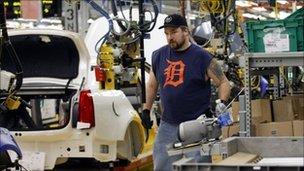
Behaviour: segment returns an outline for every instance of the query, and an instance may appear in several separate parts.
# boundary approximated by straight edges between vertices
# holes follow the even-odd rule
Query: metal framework
[[[216,146],[211,147],[213,151],[215,148],[219,148],[220,153],[224,160],[229,157],[233,156],[240,152],[247,154],[255,154],[259,157],[266,158],[273,158],[277,162],[277,158],[285,158],[285,163],[262,163],[256,162],[245,163],[240,160],[234,160],[234,162],[229,164],[217,163],[213,163],[197,162],[194,158],[190,157],[190,158],[185,157],[180,160],[176,161],[173,165],[174,171],[205,171],[209,170],[216,171],[251,171],[255,170],[262,171],[302,171],[304,167],[301,161],[304,153],[303,144],[304,137],[229,137],[221,142]],[[299,158],[299,163],[295,162],[294,158]],[[294,161],[289,163],[288,157],[289,158]]]
[[[239,104],[245,106],[245,110],[243,112],[245,115],[245,127],[240,127],[240,132],[244,133],[243,135],[249,137],[251,132],[250,130],[251,122],[251,81],[250,77],[252,74],[251,68],[271,67],[292,66],[304,66],[304,51],[300,51],[302,52],[289,52],[267,53],[245,53],[241,59],[240,62],[240,66],[244,68],[245,70],[245,104]],[[242,109],[241,112],[242,114]]]

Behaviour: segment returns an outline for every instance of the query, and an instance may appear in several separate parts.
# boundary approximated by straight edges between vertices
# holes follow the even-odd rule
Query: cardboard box
[[[231,107],[232,109],[232,114],[233,120],[234,122],[238,122],[239,120],[239,111],[240,107],[239,106],[239,102],[233,102],[231,106],[233,107]]]
[[[302,97],[298,99],[299,106],[298,104],[299,107],[298,112],[299,117],[298,115],[298,119],[303,120],[304,120],[304,98],[302,95]]]
[[[271,122],[272,120],[271,111],[270,100],[268,99],[259,99],[255,100],[251,100],[251,112],[252,118],[259,118],[261,119],[260,122]],[[234,121],[239,121],[239,102],[233,102],[232,105],[232,114]]]
[[[285,99],[283,100],[279,100],[273,101],[273,107],[274,121],[276,122],[291,121],[295,119],[295,114],[292,105],[292,100],[290,99]]]
[[[222,137],[223,139],[234,136],[238,136],[239,135],[240,127],[239,123],[234,123],[233,125],[225,127],[222,128]],[[255,120],[252,120],[251,132],[251,136],[255,136],[256,134],[256,132],[257,124]]]
[[[222,138],[224,139],[230,137],[234,135],[238,135],[240,128],[240,127],[238,123],[234,123],[233,125],[225,127],[222,128]]]
[[[293,124],[293,135],[296,136],[304,136],[304,120],[296,120],[292,122]]]
[[[278,122],[264,123],[259,125],[257,131],[257,136],[293,136],[293,132],[292,123],[291,121],[286,121],[288,122]]]
[[[283,100],[291,100],[292,102],[292,107],[294,112],[295,118],[296,119],[303,120],[304,118],[304,95],[302,94],[298,95],[296,95],[283,97]]]

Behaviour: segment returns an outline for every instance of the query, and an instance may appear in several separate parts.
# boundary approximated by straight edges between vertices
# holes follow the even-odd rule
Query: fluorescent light
[[[251,7],[252,5],[247,1],[237,1],[235,2],[236,6],[245,7]]]
[[[266,18],[264,16],[251,14],[249,13],[244,13],[243,16],[247,18],[258,19],[262,20],[266,20]]]
[[[268,11],[263,7],[253,7],[252,9],[256,11],[263,12]]]
[[[254,2],[245,0],[238,0],[235,2],[236,6],[245,7],[258,6],[258,4]]]
[[[279,0],[276,2],[284,5],[288,3],[288,1],[284,0]]]
[[[278,14],[278,18],[281,19],[283,19],[290,15],[290,13],[286,13],[285,11],[280,11]],[[276,18],[275,12],[271,12],[269,15],[270,17],[275,18]]]

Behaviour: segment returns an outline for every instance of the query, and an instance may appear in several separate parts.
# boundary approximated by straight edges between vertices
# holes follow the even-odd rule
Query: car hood
[[[87,77],[89,62],[89,55],[84,43],[78,34],[72,32],[59,30],[31,29],[29,30],[12,30],[9,32],[10,40],[21,62],[23,70],[24,84],[30,80],[39,81],[47,81],[47,79],[54,80],[61,82],[65,82],[71,79],[73,84],[80,84],[83,77]],[[16,68],[7,50],[3,49],[3,53],[1,57],[2,70],[6,70],[14,73],[16,72]]]

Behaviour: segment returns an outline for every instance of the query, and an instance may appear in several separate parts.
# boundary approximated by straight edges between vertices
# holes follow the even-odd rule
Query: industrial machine
[[[129,18],[126,18],[122,11],[122,1],[111,0],[111,7],[114,17],[110,17],[110,14],[93,1],[86,0],[87,3],[104,17],[108,20],[108,31],[98,41],[95,46],[95,50],[98,55],[97,62],[98,66],[95,67],[96,78],[100,83],[99,89],[111,90],[119,88],[130,87],[136,87],[141,83],[142,91],[142,102],[145,102],[145,84],[138,82],[141,80],[145,81],[145,62],[143,38],[150,35],[147,34],[154,29],[158,15],[158,8],[155,0],[151,0],[150,2],[152,6],[154,16],[151,16],[150,20],[146,20],[145,16],[147,12],[152,15],[152,12],[148,9],[143,7],[143,1],[136,2],[137,6],[138,4],[139,21],[133,19],[132,8],[135,3],[130,4]],[[118,18],[117,7],[118,6],[120,7],[122,18]],[[79,0],[66,1],[67,2],[76,4],[80,2]]]
[[[202,114],[201,116],[194,120],[183,122],[179,125],[178,132],[179,142],[178,142],[172,147],[177,148],[175,147],[182,148],[186,148],[189,146],[193,146],[205,144],[211,142],[218,142],[220,139],[221,134],[222,136],[221,128],[231,125],[234,121],[231,112],[230,107],[232,103],[244,90],[244,87],[230,102],[224,109],[220,109],[218,108],[217,107],[216,112],[212,117],[205,115],[207,114]],[[215,102],[220,103],[220,99]]]
[[[221,135],[221,127],[230,123],[221,124],[224,122],[222,122],[217,118],[208,118],[204,115],[201,115],[200,117],[195,120],[188,121],[184,122],[179,125],[178,133],[179,141],[181,141],[174,144],[174,148],[180,148],[183,146],[192,145],[190,144],[201,142],[207,142],[211,140],[219,139]]]
[[[10,51],[5,49],[1,55],[1,69],[7,71],[3,74],[6,81],[0,83],[9,91],[3,93],[2,106],[14,107],[6,113],[0,113],[0,125],[7,128],[16,140],[23,154],[23,158],[21,161],[26,169],[33,170],[53,169],[56,164],[64,163],[70,158],[92,158],[112,166],[115,164],[119,165],[128,164],[139,155],[151,149],[155,133],[153,129],[146,134],[139,116],[140,110],[140,99],[134,104],[129,99],[130,95],[136,91],[136,97],[140,97],[140,85],[145,83],[141,73],[146,71],[141,68],[143,60],[141,52],[141,36],[149,30],[148,25],[153,26],[153,22],[141,24],[134,21],[126,22],[122,21],[125,25],[125,30],[117,30],[109,29],[108,33],[100,39],[100,44],[95,45],[99,56],[90,56],[83,40],[79,34],[64,30],[37,29],[19,30],[8,30],[8,35],[22,64],[23,72],[16,69],[14,61],[10,57]],[[18,79],[23,74],[22,85],[19,91],[14,91],[19,84]],[[11,99],[13,105],[6,105],[7,96]],[[96,9],[102,11],[99,6],[90,1]],[[12,88],[6,88],[11,85],[17,85]],[[28,102],[32,106],[25,106]],[[24,119],[18,115],[25,116]],[[104,16],[109,17],[105,12]],[[113,21],[118,19],[108,19]]]

